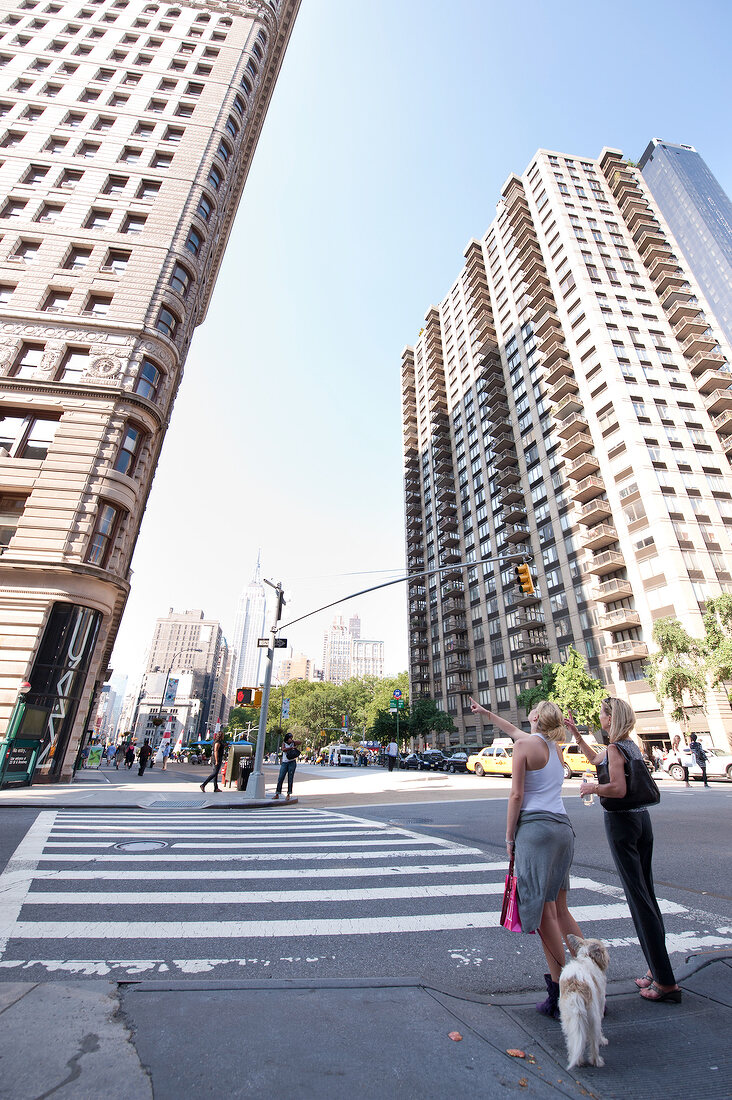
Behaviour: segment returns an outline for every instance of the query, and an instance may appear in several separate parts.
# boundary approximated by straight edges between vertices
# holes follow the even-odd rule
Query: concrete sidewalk
[[[203,1097],[252,1098],[286,1095],[311,1100],[364,1100],[512,1096],[540,1098],[591,1096],[604,1100],[672,1100],[696,1094],[710,1100],[730,1098],[730,1037],[732,1021],[732,954],[695,956],[681,972],[683,1004],[648,1004],[624,982],[609,986],[606,1025],[605,1067],[567,1071],[560,1025],[535,1013],[539,992],[481,998],[423,986],[418,979],[349,981],[171,982],[110,983],[95,981],[0,984],[0,1100],[140,1100],[196,1100]],[[509,1055],[508,1050],[523,1051],[524,1058]]]

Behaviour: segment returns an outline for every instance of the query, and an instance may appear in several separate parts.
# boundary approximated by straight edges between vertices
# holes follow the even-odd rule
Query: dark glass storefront
[[[29,678],[31,689],[26,698],[26,712],[15,737],[40,737],[41,742],[36,771],[42,775],[55,778],[59,775],[85,683],[102,617],[100,612],[83,606],[60,602],[53,605]]]

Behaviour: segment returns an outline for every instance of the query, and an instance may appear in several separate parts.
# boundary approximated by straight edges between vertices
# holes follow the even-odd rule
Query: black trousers
[[[202,787],[205,788],[208,783],[213,780],[214,785],[214,789],[218,789],[218,776],[223,763],[223,753],[218,762],[214,766],[214,771],[202,782]]]
[[[388,770],[390,773],[393,769],[396,761],[396,758],[390,755],[387,757],[388,763]]]
[[[606,833],[615,864],[621,880],[639,941],[654,980],[661,985],[674,986],[675,979],[665,944],[665,928],[654,890],[652,872],[653,834],[648,810],[638,812],[604,811]]]

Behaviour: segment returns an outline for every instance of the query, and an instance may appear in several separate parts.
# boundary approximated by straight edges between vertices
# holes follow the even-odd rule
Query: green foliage
[[[607,689],[601,681],[590,675],[583,657],[574,647],[570,645],[566,661],[562,664],[555,665],[554,682],[548,697],[559,706],[565,715],[570,709],[578,725],[585,725],[597,729],[600,725],[599,714],[602,701],[607,695]]]
[[[235,707],[230,710],[226,727],[225,728],[227,732],[232,732],[246,729],[249,723],[253,723],[257,726],[259,719],[259,711],[257,708],[245,707]]]
[[[295,727],[306,730],[306,742],[316,748],[339,738],[343,725],[343,714],[348,716],[348,739],[354,739],[358,735],[363,739],[364,731],[370,728],[380,711],[387,709],[394,690],[401,687],[404,699],[408,699],[408,674],[404,672],[395,677],[381,679],[374,677],[353,678],[341,685],[320,682],[292,681],[283,686],[274,684],[270,691],[267,720],[268,731],[275,730],[279,739],[281,733],[293,731]],[[281,722],[283,699],[290,699],[290,716]]]
[[[670,717],[677,723],[687,723],[689,709],[704,708],[708,688],[706,651],[704,642],[691,636],[677,618],[667,617],[657,620],[654,625],[652,636],[659,650],[646,662],[645,671],[650,685],[662,709],[670,706]]]
[[[706,662],[712,686],[724,686],[732,680],[732,594],[724,593],[707,601],[704,618],[705,636],[703,645]]]
[[[528,714],[538,702],[550,698],[554,685],[558,665],[554,663],[545,663],[542,668],[542,676],[540,684],[525,689],[517,695],[517,702]]]
[[[427,738],[431,732],[452,732],[456,729],[453,720],[447,713],[439,709],[432,699],[420,698],[414,701],[407,721],[409,736]]]

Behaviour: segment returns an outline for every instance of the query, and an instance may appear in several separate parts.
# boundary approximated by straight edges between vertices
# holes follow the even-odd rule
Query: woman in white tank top
[[[531,732],[527,733],[471,700],[472,712],[486,715],[500,730],[513,738],[515,743],[512,759],[512,787],[507,810],[506,845],[509,858],[515,856],[515,871],[518,882],[518,907],[523,932],[539,932],[549,972],[544,975],[548,993],[546,1001],[537,1006],[537,1011],[558,1019],[558,980],[565,958],[564,940],[570,933],[582,938],[581,930],[568,910],[566,897],[574,846],[574,834],[561,797],[564,774],[560,747],[566,736],[563,716],[556,704],[543,700],[528,714]]]

